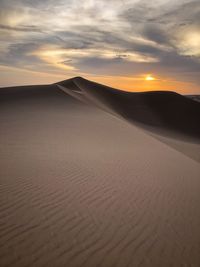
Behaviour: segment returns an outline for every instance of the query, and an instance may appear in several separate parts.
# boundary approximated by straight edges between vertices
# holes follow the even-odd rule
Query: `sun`
[[[157,80],[150,74],[148,74],[145,78],[146,81],[152,81]]]

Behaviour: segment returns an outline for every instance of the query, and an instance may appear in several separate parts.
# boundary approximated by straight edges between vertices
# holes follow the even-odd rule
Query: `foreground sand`
[[[200,204],[200,163],[177,151],[134,126],[114,116],[92,106],[76,101],[55,87],[49,88],[44,86],[35,91],[33,87],[26,95],[19,90],[18,97],[6,97],[0,107],[0,138],[1,142],[0,155],[0,266],[12,266],[16,267],[35,266],[99,267],[172,266],[178,267],[185,266],[200,267]]]

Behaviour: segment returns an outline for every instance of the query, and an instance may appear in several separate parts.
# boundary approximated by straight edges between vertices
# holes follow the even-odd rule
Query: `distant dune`
[[[199,134],[200,102],[172,92],[127,93],[77,77],[56,84],[5,88],[0,88],[0,253],[0,267],[33,267],[133,267],[137,266],[148,267],[183,266],[200,267],[200,234],[199,228],[200,222],[199,195],[200,181],[200,155]]]

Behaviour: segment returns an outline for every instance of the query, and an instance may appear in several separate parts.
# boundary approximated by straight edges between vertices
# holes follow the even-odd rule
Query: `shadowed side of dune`
[[[58,84],[83,92],[81,93],[101,107],[116,113],[122,117],[151,131],[155,131],[165,135],[174,135],[179,134],[179,138],[190,137],[200,139],[200,103],[177,93],[168,91],[157,91],[145,92],[131,93],[118,90],[93,82],[87,80],[80,77],[76,77],[69,82],[68,81],[64,81]]]

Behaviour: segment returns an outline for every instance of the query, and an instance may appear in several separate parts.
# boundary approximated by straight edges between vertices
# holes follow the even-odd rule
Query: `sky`
[[[118,88],[130,91],[163,90],[172,90],[185,94],[200,93],[200,0],[194,0],[70,0],[0,0],[0,87],[16,85],[52,83],[75,76],[80,76]]]

